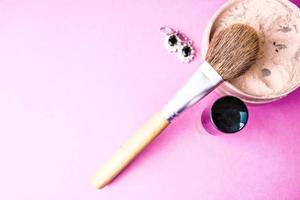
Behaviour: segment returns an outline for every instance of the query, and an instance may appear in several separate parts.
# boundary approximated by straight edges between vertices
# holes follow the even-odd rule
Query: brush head
[[[213,37],[210,43],[208,51],[206,56],[206,60],[218,73],[225,81],[236,78],[244,73],[255,63],[259,50],[259,37],[256,31],[251,27],[247,25],[241,24],[234,24],[222,30]]]

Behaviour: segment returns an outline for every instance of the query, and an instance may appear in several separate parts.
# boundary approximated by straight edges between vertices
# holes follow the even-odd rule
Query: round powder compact
[[[288,0],[230,0],[220,8],[212,19],[204,35],[202,45],[202,54],[205,55],[208,48],[209,42],[213,35],[222,29],[236,23],[243,23],[251,26],[257,31],[260,36],[260,50],[257,62],[243,75],[238,78],[223,84],[220,88],[224,93],[236,95],[245,101],[253,103],[265,103],[279,99],[285,96],[300,86],[300,12],[299,8]]]

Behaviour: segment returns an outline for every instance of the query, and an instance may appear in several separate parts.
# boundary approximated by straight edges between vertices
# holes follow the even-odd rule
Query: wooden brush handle
[[[147,147],[168,125],[169,123],[167,119],[163,118],[161,114],[157,113],[136,132],[127,142],[127,143],[122,146],[113,156],[99,171],[96,176],[94,184],[98,189],[102,188],[115,178],[129,163],[141,153],[143,149]]]

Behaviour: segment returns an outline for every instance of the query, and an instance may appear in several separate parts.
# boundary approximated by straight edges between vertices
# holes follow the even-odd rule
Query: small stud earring
[[[191,62],[193,59],[195,55],[195,51],[192,46],[192,42],[190,41],[183,43],[179,48],[178,52],[177,53],[178,57],[182,62],[187,63]]]
[[[162,33],[166,36],[165,39],[164,44],[165,48],[171,52],[177,52],[179,47],[181,43],[181,39],[179,34],[177,30],[174,30],[168,27],[163,27],[160,29]]]
[[[166,36],[165,38],[164,45],[166,49],[173,53],[177,53],[178,58],[183,62],[186,63],[188,63],[192,61],[195,55],[195,51],[192,45],[192,41],[191,41],[184,35],[177,30],[175,30],[169,27],[163,27],[159,30]]]

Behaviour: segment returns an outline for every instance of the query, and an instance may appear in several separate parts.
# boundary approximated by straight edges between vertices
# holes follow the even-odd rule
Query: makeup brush
[[[94,182],[94,185],[98,188],[102,188],[114,179],[140,152],[148,145],[167,127],[174,117],[178,115],[187,108],[191,106],[208,94],[222,82],[238,77],[250,68],[250,66],[254,64],[259,50],[259,37],[255,30],[247,25],[239,24],[235,24],[222,30],[213,37],[209,47],[205,61],[201,65],[183,87],[168,104],[164,107],[162,111],[156,114],[140,129],[130,138],[128,142],[119,149],[116,153],[99,171],[96,175]]]

